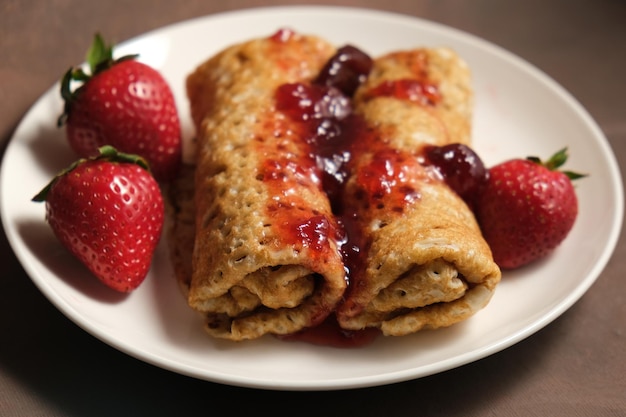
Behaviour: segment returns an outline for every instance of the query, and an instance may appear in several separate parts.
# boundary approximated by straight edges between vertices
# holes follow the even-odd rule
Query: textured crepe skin
[[[500,278],[500,272],[469,208],[427,165],[411,164],[406,168],[406,186],[415,190],[413,201],[400,210],[389,201],[383,199],[375,205],[365,197],[359,181],[371,166],[374,155],[367,150],[355,156],[356,162],[346,189],[345,200],[353,203],[366,246],[365,269],[353,275],[345,301],[339,308],[337,315],[340,326],[350,329],[377,327],[386,335],[403,335],[423,329],[448,326],[468,318],[488,303]],[[472,97],[468,68],[452,51],[444,49],[430,49],[395,53],[376,59],[369,80],[356,92],[355,111],[362,115],[368,127],[386,147],[418,158],[424,144],[442,145],[455,142],[466,143],[470,142]],[[437,84],[443,100],[435,105],[425,105],[388,96],[371,96],[371,91],[383,81],[416,78],[425,78]]]
[[[333,310],[342,297],[346,284],[342,260],[335,240],[330,236],[322,248],[315,249],[306,242],[290,240],[285,232],[289,222],[305,222],[311,218],[323,218],[334,223],[328,199],[315,179],[315,170],[306,158],[296,131],[290,129],[289,121],[274,109],[274,95],[279,84],[311,80],[334,52],[334,47],[315,37],[295,35],[284,39],[257,39],[227,48],[198,67],[187,79],[187,89],[193,118],[198,132],[195,177],[195,232],[188,303],[206,317],[206,330],[214,336],[234,340],[252,339],[268,333],[277,334],[292,333],[320,322]],[[266,173],[269,165],[296,188],[282,188],[274,172]],[[274,181],[271,187],[264,178]],[[280,219],[285,219],[286,224],[278,224]]]

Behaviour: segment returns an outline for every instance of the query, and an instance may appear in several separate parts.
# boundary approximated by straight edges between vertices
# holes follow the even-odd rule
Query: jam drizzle
[[[424,51],[401,51],[392,53],[387,56],[390,60],[398,62],[401,67],[408,69],[409,75],[398,79],[386,80],[368,90],[365,95],[366,100],[377,97],[391,97],[426,106],[435,106],[441,102],[442,96],[437,83],[430,79],[428,69],[429,67],[428,56]]]
[[[280,340],[294,342],[299,341],[317,345],[328,346],[338,348],[356,348],[365,346],[372,343],[380,334],[380,330],[373,328],[369,328],[362,330],[355,331],[342,329],[337,322],[335,316],[331,314],[325,321],[318,325],[292,334],[277,336]]]
[[[257,137],[256,143],[257,151],[263,156],[261,164],[258,169],[257,180],[262,181],[267,187],[271,196],[271,200],[266,209],[276,232],[282,243],[293,246],[296,252],[308,247],[310,253],[309,260],[311,267],[322,260],[333,256],[331,240],[335,240],[339,233],[336,221],[322,212],[323,208],[310,207],[302,193],[306,190],[315,193],[322,192],[321,173],[311,155],[309,143],[299,140],[301,125],[290,120],[276,119],[270,117]]]
[[[347,46],[338,50],[315,80],[309,83],[282,84],[275,93],[275,114],[270,121],[271,141],[259,141],[264,158],[259,179],[266,183],[275,197],[268,209],[282,235],[295,247],[307,247],[316,259],[331,250],[329,243],[333,239],[343,259],[349,283],[348,291],[359,282],[363,274],[370,239],[363,234],[364,226],[372,215],[397,216],[419,200],[419,182],[433,179],[425,165],[433,165],[438,153],[429,147],[432,160],[425,157],[420,149],[414,152],[400,151],[389,146],[387,133],[369,126],[362,117],[352,113],[351,94],[366,80],[373,63],[367,55],[353,47]],[[426,55],[398,53],[394,57],[405,63],[414,77],[381,82],[365,91],[364,98],[391,97],[423,106],[437,106],[442,99],[438,86],[428,79]],[[283,340],[296,340],[339,347],[353,347],[368,344],[380,333],[376,328],[353,332],[341,329],[332,314],[322,324],[291,335],[278,337]],[[307,206],[297,190],[303,186],[316,188],[326,194],[331,202],[332,219]],[[287,29],[276,33],[271,39],[277,43],[290,42],[296,35]],[[276,146],[282,140],[289,141],[291,145]],[[346,183],[353,182],[347,196]]]
[[[412,79],[398,79],[396,80],[387,80],[382,82],[370,90],[366,93],[366,99],[370,99],[376,97],[391,97],[416,103],[427,106],[434,106],[441,102],[442,98],[437,85],[431,82]]]

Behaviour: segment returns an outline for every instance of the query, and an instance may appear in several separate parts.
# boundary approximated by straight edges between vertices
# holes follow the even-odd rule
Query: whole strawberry
[[[511,269],[520,267],[549,254],[566,238],[573,226],[578,213],[578,201],[572,181],[583,176],[569,171],[556,170],[567,161],[567,149],[562,149],[544,163],[536,157],[530,157],[526,159],[514,159],[489,168],[489,179],[480,194],[476,210],[476,214],[484,236],[492,250],[495,262],[503,269]]]
[[[105,146],[97,157],[79,160],[54,178],[32,201],[46,202],[46,219],[59,241],[106,285],[120,292],[130,292],[143,282],[149,270],[154,251],[160,238],[164,220],[164,204],[159,186],[148,170],[145,160],[136,156],[118,153],[113,147]]]
[[[147,65],[135,60],[136,55],[126,56],[114,61],[112,47],[105,44],[101,36],[97,34],[87,56],[90,74],[79,68],[69,68],[61,83],[61,94],[65,102],[64,112],[59,119],[58,126],[66,125],[66,134],[70,145],[79,156],[86,157],[97,155],[99,146],[110,145],[123,152],[140,155],[148,161],[156,180],[169,181],[175,176],[180,166],[182,157],[181,129],[173,95],[167,83],[159,72]],[[72,92],[72,85],[77,82],[83,83]]]

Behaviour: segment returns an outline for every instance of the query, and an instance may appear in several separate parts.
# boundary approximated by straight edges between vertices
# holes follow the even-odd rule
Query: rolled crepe
[[[422,329],[448,326],[466,319],[484,307],[490,299],[500,278],[500,270],[494,262],[489,248],[470,209],[456,193],[451,190],[433,168],[428,166],[423,156],[424,146],[470,142],[472,98],[469,70],[456,54],[447,49],[421,49],[393,53],[376,59],[368,80],[356,91],[354,107],[364,124],[356,134],[360,136],[353,150],[351,173],[343,194],[344,220],[353,240],[348,246],[359,248],[348,257],[351,274],[345,301],[337,309],[338,324],[347,329],[380,328],[384,335],[405,335]]]
[[[327,197],[322,189],[319,171],[298,126],[275,107],[275,94],[280,84],[310,81],[335,51],[333,46],[318,38],[282,31],[271,37],[253,40],[227,48],[198,67],[187,79],[187,90],[197,134],[197,145],[194,190],[176,189],[177,196],[194,194],[194,238],[190,239],[189,206],[179,202],[175,210],[180,221],[178,236],[190,246],[192,241],[191,267],[184,269],[184,259],[178,265],[179,279],[188,290],[188,304],[206,318],[206,330],[211,335],[236,341],[256,338],[266,334],[288,334],[319,324],[335,309],[347,286],[345,272],[337,240],[337,226]]]

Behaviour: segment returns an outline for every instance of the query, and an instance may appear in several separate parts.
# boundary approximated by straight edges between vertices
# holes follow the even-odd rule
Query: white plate
[[[572,154],[568,167],[592,174],[577,184],[581,214],[570,236],[551,257],[528,268],[506,274],[491,303],[470,320],[447,329],[423,332],[400,338],[381,338],[366,348],[347,350],[278,341],[272,338],[237,344],[214,340],[202,333],[200,319],[188,309],[175,284],[164,241],[159,248],[150,275],[140,288],[126,297],[113,294],[102,286],[58,244],[44,221],[44,206],[29,200],[56,172],[75,158],[54,122],[62,107],[56,85],[43,95],[24,118],[6,150],[1,173],[1,212],[7,237],[27,273],[52,303],[70,319],[104,342],[146,362],[192,377],[240,386],[295,390],[340,389],[380,385],[427,376],[483,358],[522,340],[554,320],[582,296],[602,271],[616,244],[623,216],[622,189],[618,166],[604,136],[585,110],[562,88],[537,69],[517,57],[489,43],[462,32],[415,18],[358,9],[318,7],[284,7],[242,11],[200,18],[155,31],[119,45],[117,53],[139,52],[143,61],[161,70],[175,91],[187,138],[190,134],[189,114],[183,88],[184,77],[201,61],[227,45],[253,37],[269,35],[284,25],[299,31],[321,35],[338,45],[352,43],[375,55],[392,50],[420,46],[451,46],[468,61],[473,71],[476,91],[475,147],[489,165],[510,157],[532,154],[546,156],[566,145]]]

